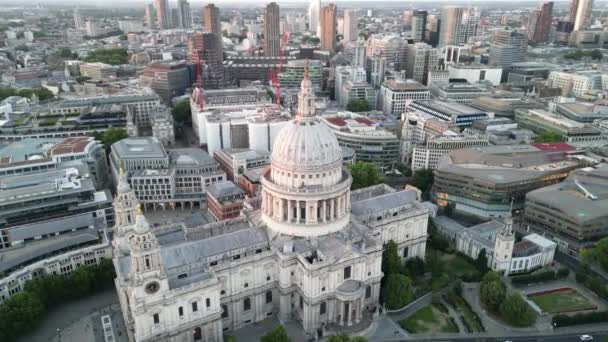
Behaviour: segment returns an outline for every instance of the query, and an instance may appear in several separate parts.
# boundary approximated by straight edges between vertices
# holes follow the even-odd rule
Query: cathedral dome
[[[272,165],[284,169],[288,169],[296,171],[308,171],[321,168],[325,165],[334,165],[342,162],[342,152],[335,135],[318,117],[303,119],[298,117],[281,130],[276,139],[274,145],[271,159]]]

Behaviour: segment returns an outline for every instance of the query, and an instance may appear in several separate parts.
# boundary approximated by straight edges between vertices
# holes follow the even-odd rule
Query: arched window
[[[243,304],[243,310],[246,311],[250,310],[251,308],[251,303],[250,298],[245,298]]]
[[[202,340],[202,332],[200,327],[196,327],[193,331],[193,339],[194,341],[198,341]]]
[[[267,291],[266,294],[266,303],[272,303],[272,291]]]

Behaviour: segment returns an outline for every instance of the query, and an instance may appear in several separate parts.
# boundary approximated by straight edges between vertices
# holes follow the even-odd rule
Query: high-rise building
[[[344,12],[343,29],[344,41],[347,42],[352,41],[356,41],[358,36],[358,11],[353,9],[345,9]]]
[[[309,27],[309,31],[314,32],[320,37],[319,31],[320,32],[319,26],[320,28],[320,19],[321,1],[319,0],[312,0],[308,10]]]
[[[322,8],[321,15],[320,14],[321,22],[321,34],[320,38],[321,44],[321,49],[327,51],[333,52],[335,48],[336,40],[336,34],[337,24],[336,19],[337,9],[336,5],[332,3]]]
[[[170,28],[179,28],[181,27],[179,21],[180,17],[179,10],[178,8],[171,8],[170,11]]]
[[[510,67],[513,63],[523,61],[527,47],[527,38],[523,33],[504,28],[494,32],[493,38],[490,47],[490,55],[489,60],[492,65],[504,67],[502,68]]]
[[[216,35],[216,43],[217,45],[215,49],[217,54],[220,61],[223,61],[223,48],[219,9],[213,4],[209,4],[205,6],[203,15],[204,21],[204,28],[206,32],[212,33]]]
[[[407,51],[405,65],[405,72],[406,78],[413,79],[423,84],[427,84],[427,80],[428,72],[438,70],[438,50],[425,43],[416,43],[407,45]]]
[[[178,0],[178,26],[181,28],[191,28],[192,26],[192,21],[189,2],[186,0]]]
[[[188,51],[191,61],[195,62],[200,58],[204,63],[202,71],[203,89],[216,89],[223,85],[224,77],[224,68],[222,64],[221,54],[217,52],[218,44],[216,34],[209,32],[197,32],[188,42]]]
[[[191,86],[190,71],[187,64],[183,61],[171,62],[155,63],[151,64],[145,69],[141,79],[143,83],[147,84],[152,89],[163,99],[165,103],[170,103],[172,98],[184,94],[186,89]]]
[[[476,8],[470,8],[466,9],[461,7],[451,6],[447,6],[442,9],[441,16],[441,24],[439,36],[439,46],[442,47],[446,45],[460,45],[466,43],[470,37],[477,35],[477,28],[479,20],[479,10]]]
[[[75,28],[78,29],[82,28],[84,25],[83,26],[83,21],[78,9],[77,7],[74,11],[73,15],[74,19]]]
[[[552,22],[552,18],[553,2],[544,2],[539,9],[533,12],[529,18],[528,23],[528,38],[529,42],[536,43],[547,42],[548,40]]]
[[[412,21],[413,11],[409,10],[405,10],[402,15],[402,22],[405,27],[409,26],[412,24],[411,19]]]
[[[148,29],[151,29],[155,28],[155,18],[154,7],[152,3],[146,5],[145,10],[145,19],[146,25]]]
[[[414,11],[412,15],[411,22],[411,30],[412,34],[411,35],[413,40],[417,42],[425,41],[425,34],[428,11]]]
[[[160,29],[167,29],[171,27],[170,22],[171,22],[170,11],[168,0],[156,0],[155,5],[156,5],[157,27]]]
[[[591,17],[593,5],[593,0],[575,0],[576,4],[576,14],[574,22],[574,31],[585,30],[590,26],[591,22]],[[572,7],[569,12],[572,14]]]
[[[279,56],[281,47],[281,39],[279,23],[280,23],[280,11],[279,7],[275,2],[271,2],[265,7],[264,18],[264,54],[267,56]]]

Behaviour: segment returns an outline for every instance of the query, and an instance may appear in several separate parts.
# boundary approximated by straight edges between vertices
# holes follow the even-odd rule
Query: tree
[[[485,274],[488,270],[487,262],[488,264],[488,262],[486,250],[485,248],[482,248],[478,254],[476,259],[475,260],[475,265],[478,270],[483,274]]]
[[[44,304],[40,301],[36,295],[28,292],[22,292],[12,296],[3,303],[0,307],[0,330],[4,335],[9,336],[9,340],[28,331],[37,325],[45,312]]]
[[[290,342],[290,339],[285,328],[281,325],[279,325],[274,328],[265,335],[261,337],[260,341],[263,342]]]
[[[360,161],[349,167],[353,178],[353,182],[350,189],[354,190],[374,185],[381,183],[382,179],[378,167],[374,164]]]
[[[602,52],[598,49],[595,49],[591,51],[590,56],[593,60],[599,60],[599,61],[603,60],[603,56]]]
[[[403,274],[391,274],[387,276],[383,291],[383,299],[387,309],[392,310],[399,309],[410,303],[413,298],[413,289],[411,279]]]
[[[535,323],[537,317],[533,310],[530,307],[518,293],[512,293],[504,300],[500,306],[500,313],[502,318],[508,323],[515,326],[530,326]]]
[[[88,267],[80,267],[74,271],[70,277],[70,282],[72,286],[71,286],[76,292],[79,296],[85,295],[91,292],[94,286],[95,280],[95,276]]]
[[[403,272],[403,268],[401,262],[398,252],[398,247],[397,243],[391,240],[385,244],[382,256],[382,270],[385,276],[393,274],[399,274]]]
[[[535,140],[537,143],[541,143],[558,142],[562,141],[562,135],[555,131],[545,130],[536,136]]]
[[[487,309],[493,312],[498,312],[501,304],[504,300],[506,296],[506,286],[503,282],[498,274],[494,272],[488,272],[483,278],[480,285],[480,299]]]
[[[353,99],[348,102],[346,109],[353,112],[362,112],[367,111],[370,109],[370,105],[366,99]]]
[[[419,257],[415,257],[407,260],[405,264],[405,269],[406,275],[410,276],[411,277],[415,277],[423,275],[425,272],[425,265],[423,260]]]
[[[58,49],[57,53],[56,53],[58,57],[63,58],[76,58],[78,57],[77,54],[72,52],[71,49],[62,47]]]
[[[365,342],[367,341],[364,337],[358,336],[351,337],[346,333],[339,333],[341,334],[329,336],[327,340],[329,342]]]
[[[126,48],[110,48],[106,49],[98,49],[91,52],[88,56],[83,59],[86,62],[99,62],[108,64],[113,65],[117,65],[124,64],[128,63],[128,52]]]
[[[417,170],[414,174],[409,184],[419,189],[423,194],[427,193],[430,189],[433,183],[434,175],[432,169],[423,169],[421,170]]]
[[[188,121],[191,117],[191,111],[190,104],[189,100],[183,100],[176,104],[172,111],[173,116],[175,121],[181,124],[182,124]]]
[[[604,270],[608,272],[608,238],[604,238],[597,243],[593,248],[584,248],[581,252],[582,259],[587,263],[596,263],[600,265]]]
[[[103,134],[102,142],[106,151],[107,154],[109,154],[111,150],[111,145],[116,142],[123,139],[128,137],[128,135],[125,129],[119,128],[108,128]]]

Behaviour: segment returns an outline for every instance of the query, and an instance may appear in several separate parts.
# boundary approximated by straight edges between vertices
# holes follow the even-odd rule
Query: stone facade
[[[357,330],[367,327],[379,304],[383,242],[387,239],[398,239],[402,250],[416,244],[414,255],[423,256],[427,233],[428,209],[413,202],[401,191],[384,210],[387,220],[380,225],[351,214],[350,174],[342,168],[342,154],[337,140],[331,131],[315,114],[311,84],[305,71],[296,117],[280,132],[271,157],[271,165],[262,176],[261,210],[243,210],[241,217],[201,226],[174,225],[151,228],[137,206],[135,196],[130,189],[125,176],[121,177],[115,204],[117,226],[114,243],[114,260],[117,271],[116,285],[131,341],[222,341],[222,332],[237,329],[275,315],[283,322],[293,320],[299,322],[306,335],[315,339],[346,328]],[[356,200],[370,199],[378,195],[377,191],[372,191]]]

